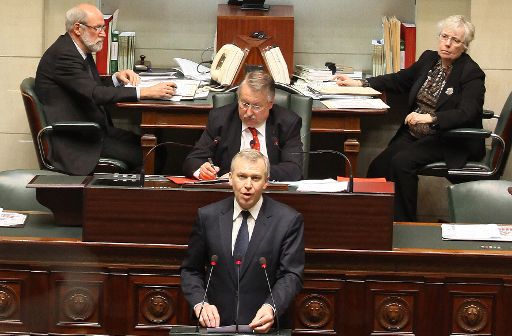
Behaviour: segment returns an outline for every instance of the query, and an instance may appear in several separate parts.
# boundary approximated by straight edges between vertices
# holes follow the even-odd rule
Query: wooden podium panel
[[[238,35],[250,36],[253,32],[264,32],[267,37],[273,44],[279,46],[287,64],[290,75],[292,74],[294,65],[293,55],[294,47],[294,21],[293,6],[289,5],[271,5],[269,11],[249,10],[241,10],[239,6],[219,4],[217,18],[217,42],[216,47],[218,51],[226,43],[235,43]],[[263,65],[260,53],[250,53],[247,57],[245,64],[254,65]]]

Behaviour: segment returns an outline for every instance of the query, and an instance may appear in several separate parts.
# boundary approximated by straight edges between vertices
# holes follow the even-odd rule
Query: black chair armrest
[[[484,129],[464,128],[456,128],[458,129],[454,129],[444,132],[443,135],[444,137],[457,138],[461,138],[482,139],[488,138],[491,136],[492,132]]]
[[[494,117],[494,111],[490,110],[483,109],[485,110],[483,110],[483,114],[482,118],[485,119],[490,119]]]
[[[53,131],[60,132],[58,131],[66,132],[70,131],[89,132],[100,132],[101,130],[100,126],[96,123],[92,122],[59,122],[49,125],[51,126]]]

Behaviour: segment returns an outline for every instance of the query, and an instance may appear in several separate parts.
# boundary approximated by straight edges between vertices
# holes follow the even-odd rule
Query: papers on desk
[[[343,192],[347,190],[348,181],[339,182],[333,179],[324,179],[322,180],[304,180],[293,182],[286,182],[288,185],[297,187],[297,191],[302,192]]]
[[[210,69],[193,61],[181,58],[174,58],[175,62],[176,61],[183,73],[186,78],[209,82],[211,80]]]
[[[308,84],[308,87],[315,92],[324,95],[334,94],[339,95],[367,96],[377,96],[381,94],[380,92],[370,87],[363,87],[341,86],[337,85],[336,82],[315,82]]]
[[[330,99],[320,101],[327,107],[333,109],[387,109],[390,107],[384,103],[381,99],[377,98],[365,99],[367,98],[351,98],[349,99]]]
[[[504,224],[442,224],[442,239],[447,240],[467,240],[490,241],[512,241],[512,225]]]
[[[0,227],[20,227],[24,226],[24,223],[27,216],[24,214],[22,214],[14,212],[7,212],[0,208]]]
[[[200,80],[180,79],[173,79],[167,78],[163,79],[158,76],[143,76],[137,87],[149,87],[158,84],[162,82],[166,82],[170,81],[174,82],[177,86],[176,94],[169,99],[172,101],[191,100],[195,98],[196,93],[198,90],[200,84]]]

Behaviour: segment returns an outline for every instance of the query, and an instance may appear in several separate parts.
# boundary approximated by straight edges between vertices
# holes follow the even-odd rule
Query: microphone
[[[140,187],[144,187],[145,175],[145,169],[144,167],[147,160],[150,154],[158,148],[164,146],[171,145],[175,145],[190,148],[195,148],[195,146],[193,145],[175,142],[169,141],[165,142],[163,142],[156,145],[151,148],[147,153],[143,159],[142,164],[142,166],[140,172],[140,181],[139,185]],[[199,147],[199,149],[208,149],[208,150],[217,145],[220,141],[221,137],[217,135],[212,141],[212,143],[207,146],[203,147]]]
[[[296,155],[303,154],[320,154],[329,153],[337,155],[343,158],[347,164],[349,168],[349,180],[347,184],[347,192],[352,193],[353,193],[354,180],[353,177],[353,171],[351,163],[347,156],[341,152],[333,150],[325,149],[321,149],[323,150],[302,151],[298,152],[292,152],[288,154],[292,154]],[[279,145],[278,138],[274,136],[272,139],[273,139],[273,143],[278,149],[278,150],[282,152],[282,151]]]
[[[280,327],[279,326],[279,321],[277,309],[270,284],[266,267],[267,266],[265,257],[262,257],[258,259],[261,266],[261,267],[264,271],[265,276],[270,294],[274,310],[274,315],[276,323],[277,334],[279,334]]]
[[[206,286],[205,291],[202,302],[201,303],[201,308],[199,313],[198,320],[196,326],[196,333],[199,333],[199,325],[202,312],[204,308],[205,300],[206,302],[207,293],[209,286],[210,280],[213,272],[213,268],[215,267],[217,263],[218,257],[217,255],[212,255],[210,260],[210,264],[211,266]]]
[[[236,256],[235,257],[235,263],[237,271],[237,282],[236,303],[236,315],[235,324],[236,324],[235,328],[235,332],[238,333],[239,329],[239,310],[240,298],[240,294],[239,289],[240,291],[240,268],[242,261],[242,256],[238,255]]]

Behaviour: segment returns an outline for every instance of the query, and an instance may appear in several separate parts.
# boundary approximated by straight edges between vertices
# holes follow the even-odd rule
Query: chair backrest
[[[276,88],[274,103],[280,106],[288,109],[294,112],[302,118],[302,126],[300,132],[300,134],[303,146],[303,151],[307,153],[303,155],[303,178],[307,178],[309,165],[309,155],[307,154],[310,148],[310,132],[312,108],[312,98],[296,94],[292,94]],[[236,92],[224,92],[213,95],[213,107],[215,108],[236,102],[238,98]]]
[[[450,222],[465,223],[503,223],[508,224],[512,223],[512,181],[498,180],[479,180],[452,185],[448,186],[448,195],[450,218]]]
[[[508,97],[501,111],[494,133],[500,136],[505,142],[505,147],[502,158],[501,165],[498,170],[497,174],[498,178],[502,176],[508,159],[511,147],[512,141],[512,91]],[[497,153],[496,146],[493,146],[490,153],[490,158],[491,162],[495,163],[497,159]]]
[[[40,152],[39,151],[37,139],[39,131],[47,125],[47,121],[44,115],[43,111],[43,107],[35,92],[35,79],[32,77],[28,77],[23,80],[20,86],[20,90],[22,95],[23,100],[28,121],[30,128],[34,146],[36,153]],[[40,169],[44,169],[45,167],[39,154],[37,157]]]

